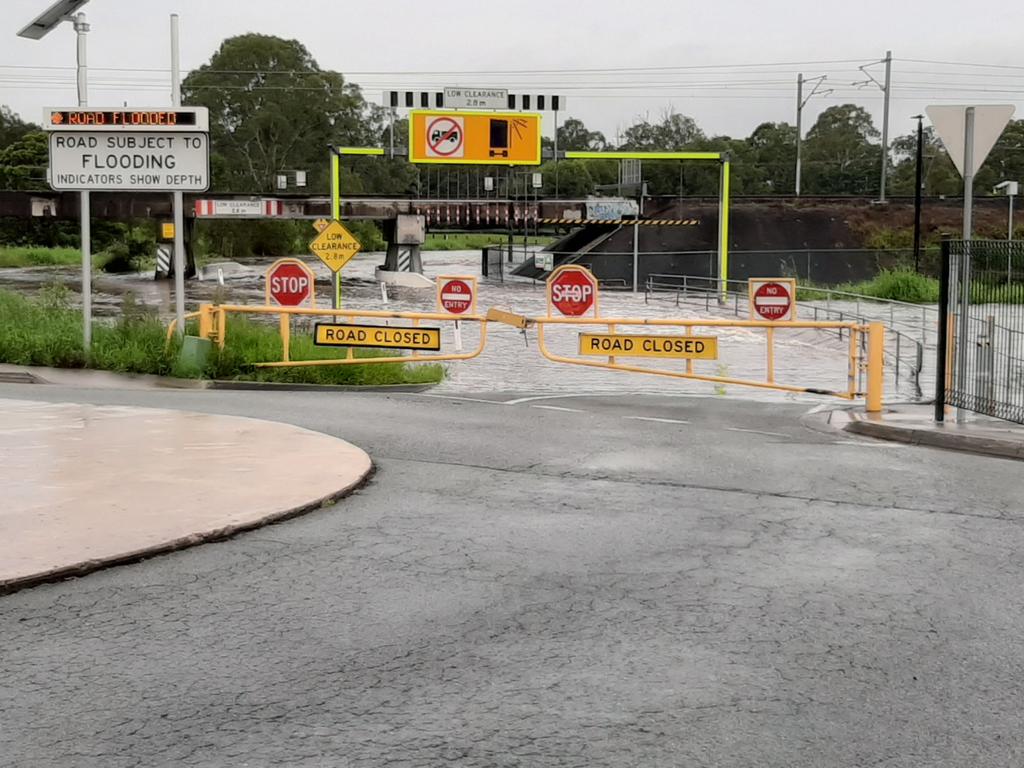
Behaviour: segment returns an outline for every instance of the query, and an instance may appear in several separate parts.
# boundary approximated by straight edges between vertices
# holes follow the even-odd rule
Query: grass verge
[[[37,300],[0,288],[0,362],[21,365],[66,368],[91,368],[125,373],[167,375],[183,377],[341,385],[433,384],[444,378],[442,365],[391,363],[265,369],[253,368],[253,363],[281,359],[281,343],[275,326],[235,317],[229,321],[225,350],[215,350],[207,366],[201,369],[185,367],[178,362],[180,346],[176,340],[167,346],[165,326],[155,317],[139,309],[132,300],[126,300],[122,316],[114,323],[95,322],[93,329],[93,348],[87,358],[81,341],[82,313],[68,306],[66,289],[52,287],[44,289]],[[292,359],[321,359],[345,357],[346,349],[315,347],[310,337],[293,332],[291,351]],[[359,358],[378,357],[386,354],[376,350],[356,350]]]
[[[937,279],[919,274],[910,270],[883,270],[872,280],[836,285],[830,289],[872,298],[919,304],[934,304],[939,302],[939,283]],[[1017,283],[992,285],[975,281],[971,286],[971,303],[976,304],[1024,304],[1024,285]],[[798,300],[805,301],[826,300],[827,292],[820,287],[802,284],[798,289]]]
[[[81,264],[81,251],[76,248],[43,247],[29,246],[20,247],[16,246],[0,246],[0,268],[18,268],[40,266],[67,266]]]
[[[428,234],[422,249],[428,251],[478,250],[491,245],[507,245],[508,239],[506,235],[482,234]],[[531,236],[526,239],[529,244],[536,245],[546,245],[554,241],[552,237],[545,237]],[[523,240],[522,236],[514,236],[513,242],[517,245],[521,245]]]

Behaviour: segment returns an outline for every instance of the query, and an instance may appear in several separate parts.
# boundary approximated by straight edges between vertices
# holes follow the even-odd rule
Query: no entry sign
[[[562,315],[575,317],[582,316],[594,306],[596,316],[596,307],[598,296],[598,283],[593,274],[584,267],[576,265],[565,265],[552,272],[547,282],[548,294],[548,310],[550,315],[552,306]]]
[[[758,319],[774,321],[790,321],[796,318],[795,304],[796,294],[796,281],[787,277],[777,279],[749,279],[748,288],[750,300],[750,315],[752,319]]]
[[[280,259],[270,266],[266,274],[266,304],[275,304],[279,306],[299,306],[308,301],[311,306],[315,306],[314,293],[314,275],[307,265],[298,259]]]
[[[438,290],[437,299],[439,309],[450,314],[462,314],[474,311],[476,295],[476,280],[472,277],[450,277],[442,276],[437,279]]]

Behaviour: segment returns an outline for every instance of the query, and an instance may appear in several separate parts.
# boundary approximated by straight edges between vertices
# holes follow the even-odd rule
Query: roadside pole
[[[632,271],[633,293],[638,294],[638,260],[639,252],[638,248],[639,244],[639,224],[635,223],[633,227],[633,254]]]
[[[939,322],[936,361],[936,375],[934,409],[934,420],[939,423],[944,422],[945,410],[946,382],[949,322],[948,321],[948,310],[950,286],[950,242],[948,236],[944,236],[941,244],[940,267],[940,281],[938,315]]]
[[[718,299],[720,304],[725,304],[727,300],[728,282],[728,265],[729,245],[728,247],[730,196],[730,162],[727,155],[723,155],[720,165],[720,190],[718,240]]]
[[[185,333],[185,289],[184,276],[185,268],[184,237],[183,194],[180,190],[173,193],[174,254],[175,302],[176,332],[179,337],[183,337]],[[170,19],[172,105],[176,108],[181,108],[181,87],[179,41],[179,14],[171,14]]]
[[[91,350],[92,299],[91,274],[92,265],[91,252],[91,204],[89,191],[80,191],[80,227],[82,282],[81,289],[83,321],[83,346],[87,357]],[[77,75],[78,105],[83,108],[87,106],[87,62],[86,35],[90,28],[84,13],[79,13],[73,18],[74,28],[77,34]]]
[[[975,107],[966,107],[965,114],[964,174],[963,229],[962,237],[963,246],[959,267],[959,273],[957,284],[959,290],[957,343],[955,356],[957,368],[957,386],[964,387],[966,382],[968,359],[968,347],[967,342],[969,331],[970,283],[971,256],[970,241],[972,236],[974,160]],[[966,409],[957,407],[955,423],[963,423],[966,419]]]
[[[331,147],[331,218],[335,221],[340,221],[340,156],[335,148]],[[340,269],[333,272],[333,293],[332,308],[341,309],[341,280]]]

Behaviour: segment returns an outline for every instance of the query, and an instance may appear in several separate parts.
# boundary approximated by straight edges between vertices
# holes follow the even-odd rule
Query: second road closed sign
[[[316,323],[314,335],[314,344],[321,346],[389,348],[438,351],[441,345],[440,328],[416,327],[400,327],[330,323]]]
[[[585,355],[636,357],[652,357],[686,359],[717,359],[717,337],[703,337],[656,335],[640,335],[581,333],[579,337],[579,354]]]
[[[61,191],[89,190],[98,191],[205,191],[209,186],[209,150],[208,135],[203,133],[127,131],[66,132],[55,131],[49,134],[50,184],[53,189]]]

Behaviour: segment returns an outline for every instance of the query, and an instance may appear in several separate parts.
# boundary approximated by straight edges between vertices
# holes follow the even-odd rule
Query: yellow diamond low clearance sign
[[[359,242],[339,221],[330,221],[312,241],[309,246],[311,252],[322,260],[332,271],[336,272],[342,269],[362,248]]]

